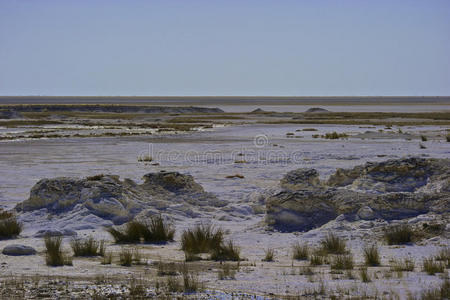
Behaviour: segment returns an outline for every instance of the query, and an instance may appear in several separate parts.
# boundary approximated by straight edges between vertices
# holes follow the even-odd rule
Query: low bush
[[[446,264],[446,268],[450,268],[450,247],[445,247],[440,250],[438,254],[435,258],[437,261],[441,261],[445,263]]]
[[[300,245],[298,242],[292,246],[293,250],[293,259],[298,260],[307,260],[308,258],[309,253],[309,249],[307,244],[303,245]]]
[[[21,223],[17,221],[16,216],[12,213],[5,211],[0,210],[0,240],[14,238],[20,234],[23,228],[22,224]]]
[[[105,252],[105,243],[102,239],[102,241],[96,241],[92,236],[86,239],[73,239],[71,242],[71,246],[75,256],[87,257],[92,256],[104,256]]]
[[[44,242],[46,249],[46,264],[49,266],[57,266],[72,265],[72,261],[70,257],[64,254],[62,250],[62,237],[47,236],[44,238]]]
[[[106,265],[108,265],[112,263],[112,261],[113,257],[112,252],[108,252],[104,254],[102,259],[101,264]]]
[[[384,232],[384,236],[389,246],[390,245],[398,245],[411,243],[413,239],[413,235],[414,233],[412,229],[409,225],[405,224],[402,225],[390,226],[386,228]]]
[[[379,266],[380,264],[380,260],[378,248],[375,243],[370,246],[367,246],[363,249],[365,261],[366,266]]]
[[[111,227],[106,230],[112,235],[112,236],[116,243],[124,244],[131,243],[139,243],[141,240],[141,233],[143,230],[144,225],[141,223],[136,221],[132,221],[126,224],[124,229],[118,229]]]

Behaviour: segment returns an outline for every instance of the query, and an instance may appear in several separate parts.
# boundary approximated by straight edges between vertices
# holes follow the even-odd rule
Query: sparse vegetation
[[[101,262],[102,265],[110,265],[112,262],[113,256],[112,252],[108,252],[104,254]]]
[[[149,162],[153,161],[152,155],[151,157],[149,154],[144,154],[146,155],[142,155],[138,157],[138,162]]]
[[[447,134],[446,137],[446,141],[449,142],[450,142],[450,134]]]
[[[20,222],[17,221],[16,217],[13,213],[5,211],[0,210],[0,240],[5,239],[15,238],[17,236],[21,233],[23,226]]]
[[[96,241],[92,236],[86,239],[73,239],[71,242],[71,246],[74,253],[74,256],[81,256],[85,257],[94,256],[104,256],[105,252],[105,241]]]
[[[175,276],[178,274],[177,265],[173,262],[169,262],[167,263],[160,260],[158,263],[157,275],[160,276]]]
[[[263,260],[264,261],[269,262],[273,262],[275,253],[274,249],[270,248],[269,248],[265,250],[265,256]]]
[[[365,262],[366,266],[379,266],[380,264],[380,260],[378,248],[376,244],[372,244],[372,245],[364,247],[363,251],[364,253]]]
[[[292,246],[293,252],[293,259],[298,260],[307,260],[309,255],[309,249],[307,244],[303,245],[299,245],[301,244],[297,242],[297,243]]]
[[[404,244],[411,243],[413,238],[413,232],[412,228],[408,225],[406,224],[402,224],[404,225],[399,225],[391,226],[387,227],[384,232],[384,236],[389,246],[390,245],[399,245]]]
[[[402,260],[398,260],[394,259],[389,263],[391,263],[390,267],[391,271],[400,272],[407,271],[405,272],[410,272],[414,271],[415,265],[415,263],[413,259],[411,258],[405,258]]]
[[[72,265],[72,261],[70,257],[64,254],[62,250],[62,237],[58,236],[45,236],[44,241],[46,249],[46,264],[49,266],[55,266]]]
[[[445,263],[446,264],[446,268],[450,268],[450,247],[445,247],[441,249],[438,254],[435,258],[437,261],[441,261]]]
[[[333,233],[329,233],[321,242],[322,249],[325,253],[330,254],[345,254],[346,252],[346,246],[345,241],[344,241]]]
[[[334,270],[349,270],[353,269],[354,266],[353,257],[351,254],[338,254],[340,255],[336,255],[332,260],[331,265],[331,269]]]
[[[221,280],[231,279],[235,279],[236,272],[234,268],[229,264],[227,263],[223,263],[225,264],[222,264],[221,268],[218,273],[218,279]]]
[[[424,142],[428,140],[426,136],[422,135],[421,136],[421,141],[422,141]]]
[[[125,228],[120,230],[112,227],[108,228],[107,230],[112,236],[116,243],[126,244],[127,243],[137,243],[141,241],[141,233],[143,229],[144,225],[142,223],[135,221],[131,221],[125,225]]]
[[[323,138],[328,139],[332,139],[347,138],[348,136],[347,134],[343,133],[331,132],[333,133],[325,133],[327,134],[320,136]]]
[[[425,258],[423,261],[423,271],[425,272],[429,275],[434,275],[437,273],[443,273],[445,269],[445,266],[443,262],[437,261],[432,258]]]
[[[446,278],[439,287],[431,289],[426,290],[421,293],[420,300],[435,300],[450,299],[450,282],[448,278]]]
[[[312,266],[323,265],[324,263],[324,256],[316,254],[312,254],[310,257],[310,263]]]

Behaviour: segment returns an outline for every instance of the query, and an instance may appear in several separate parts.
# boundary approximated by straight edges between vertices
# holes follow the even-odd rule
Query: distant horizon
[[[419,96],[450,95],[450,0],[419,1],[415,0],[392,1],[326,0],[321,1],[291,0],[281,1],[259,0],[237,1],[178,0],[170,1],[157,0],[151,1],[132,0],[128,1],[25,0],[19,1],[5,0],[0,2],[0,94],[10,96],[28,95],[57,96],[65,95],[82,96],[140,95],[195,96],[270,96],[279,97],[301,95],[305,97],[326,96]]]

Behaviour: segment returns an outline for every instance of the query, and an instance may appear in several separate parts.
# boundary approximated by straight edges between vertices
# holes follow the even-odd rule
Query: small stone
[[[12,256],[17,256],[34,255],[36,254],[36,250],[33,248],[32,247],[18,244],[12,244],[14,245],[9,245],[4,248],[2,252],[2,254]]]
[[[360,208],[357,213],[358,217],[363,220],[372,220],[375,218],[375,214],[373,210],[369,207],[367,206],[363,206],[365,207]]]

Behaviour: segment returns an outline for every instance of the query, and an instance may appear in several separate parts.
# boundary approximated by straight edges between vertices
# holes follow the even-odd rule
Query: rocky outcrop
[[[370,163],[345,170],[340,168],[324,182],[319,180],[317,171],[313,169],[301,169],[289,172],[280,182],[282,191],[272,195],[266,199],[266,218],[267,224],[280,230],[290,231],[297,230],[303,231],[318,227],[342,214],[347,220],[361,219],[365,220],[382,219],[386,220],[405,219],[429,212],[441,213],[450,212],[450,159],[442,159],[406,158],[376,163]]]
[[[37,253],[35,249],[32,247],[24,245],[16,244],[12,244],[14,245],[9,245],[3,248],[2,253],[2,254],[10,256],[21,256],[34,255]]]
[[[176,214],[186,215],[196,207],[218,207],[224,205],[213,194],[205,192],[201,186],[195,182],[192,176],[181,174],[177,172],[160,172],[143,175],[143,184],[138,184],[130,179],[120,180],[118,176],[110,175],[100,175],[81,179],[64,177],[51,179],[42,179],[31,189],[29,198],[16,206],[16,210],[23,212],[41,212],[43,209],[52,216],[70,216],[77,212],[77,218],[83,217],[83,223],[91,221],[98,223],[99,219],[108,220],[115,224],[121,224],[140,214],[160,213],[166,211]]]

